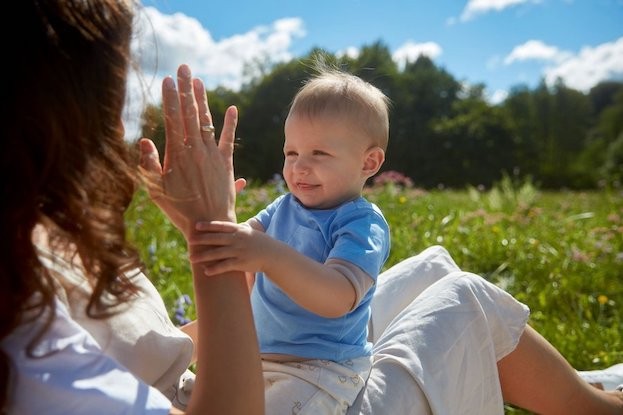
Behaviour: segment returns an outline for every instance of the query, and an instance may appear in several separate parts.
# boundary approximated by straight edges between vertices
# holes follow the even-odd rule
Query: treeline
[[[306,57],[279,64],[256,63],[262,75],[251,80],[238,92],[219,88],[208,93],[211,108],[217,128],[221,125],[225,108],[232,104],[239,106],[240,118],[237,134],[241,139],[235,152],[236,174],[260,183],[269,180],[282,169],[283,124],[292,98],[301,85],[313,72],[312,61],[319,52],[329,61],[379,87],[392,101],[390,117],[390,142],[383,170],[399,171],[410,177],[416,186],[425,188],[442,187],[460,188],[469,185],[489,186],[507,175],[520,180],[529,179],[542,188],[557,189],[563,188],[586,189],[601,186],[619,186],[623,180],[623,82],[603,82],[591,89],[588,94],[567,87],[561,82],[549,87],[543,82],[533,90],[523,85],[513,88],[506,99],[498,105],[488,103],[484,95],[484,84],[466,86],[428,58],[422,57],[400,69],[392,59],[389,49],[381,41],[363,48],[357,58],[337,57],[319,49],[312,50]],[[145,113],[144,136],[153,137],[160,147],[164,139],[160,109],[151,107]]]

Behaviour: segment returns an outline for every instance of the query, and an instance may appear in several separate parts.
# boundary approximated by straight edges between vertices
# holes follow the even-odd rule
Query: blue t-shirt
[[[300,204],[292,194],[288,193],[278,198],[254,217],[263,225],[268,235],[291,246],[299,252],[321,263],[329,259],[340,259],[358,266],[375,281],[389,254],[390,246],[389,227],[379,208],[361,197],[332,209],[309,209]],[[372,345],[367,341],[367,327],[370,316],[370,304],[376,285],[371,287],[354,310],[338,318],[326,318],[306,310],[293,301],[263,273],[257,273],[251,299],[261,352],[294,355],[299,357],[340,361],[371,354]]]

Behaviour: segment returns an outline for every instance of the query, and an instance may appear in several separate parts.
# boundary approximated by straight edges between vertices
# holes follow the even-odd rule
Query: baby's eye
[[[294,151],[286,151],[285,154],[286,157],[294,157],[298,155],[298,153]]]
[[[324,156],[328,155],[328,153],[324,151],[320,150],[314,150],[312,153],[313,155],[318,156]]]

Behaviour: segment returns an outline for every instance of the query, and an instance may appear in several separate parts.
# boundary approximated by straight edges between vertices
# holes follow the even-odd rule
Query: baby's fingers
[[[220,261],[231,257],[227,250],[218,248],[211,247],[203,245],[189,245],[189,261],[194,264],[198,263],[207,262]]]
[[[189,259],[192,264],[199,264],[200,262],[204,274],[209,276],[222,274],[227,272],[238,271],[236,268],[236,260],[229,258],[221,258],[218,254],[214,255],[214,250],[204,250],[202,251],[197,251],[193,252],[189,255]]]
[[[226,232],[222,232],[204,231],[204,233],[195,233],[188,238],[188,244],[190,248],[197,246],[210,247],[209,249],[213,249],[213,247],[225,246],[229,245],[233,243],[233,233]]]
[[[231,259],[226,259],[218,261],[214,261],[204,264],[203,269],[203,273],[207,276],[212,276],[234,271],[241,271],[237,268],[235,260]]]
[[[202,221],[196,223],[195,228],[197,231],[208,232],[214,232],[231,233],[236,232],[238,228],[237,224],[232,222],[222,221]]]

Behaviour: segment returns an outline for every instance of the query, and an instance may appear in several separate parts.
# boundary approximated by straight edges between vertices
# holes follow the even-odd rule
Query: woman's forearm
[[[191,401],[186,412],[192,414],[264,414],[264,388],[259,351],[245,276],[241,271],[206,278],[201,269],[202,264],[194,264],[193,268],[196,303],[198,319],[196,325],[198,337],[197,350],[197,376]]]

